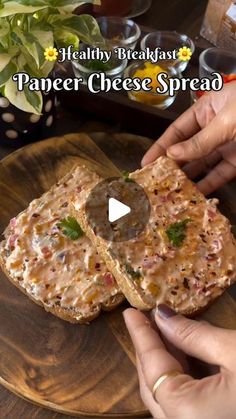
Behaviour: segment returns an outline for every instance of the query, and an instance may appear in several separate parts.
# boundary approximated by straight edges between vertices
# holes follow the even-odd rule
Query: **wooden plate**
[[[122,307],[114,312],[101,315],[99,319],[90,325],[81,326],[68,324],[45,312],[17,290],[1,273],[0,290],[0,382],[12,391],[28,400],[64,413],[85,416],[133,416],[138,417],[145,415],[146,411],[139,396],[137,375],[135,369],[135,360],[130,341],[126,332],[122,317]],[[96,165],[97,169],[103,173],[117,173],[117,169],[87,136],[72,135],[31,145],[10,155],[0,163],[0,215],[0,232],[8,225],[9,219],[25,208],[32,199],[39,196],[67,172],[79,160],[85,160],[91,165]]]
[[[133,349],[122,319],[123,306],[111,313],[102,314],[98,320],[89,325],[80,326],[70,324],[58,319],[33,303],[9,282],[1,272],[0,274],[0,383],[18,395],[27,400],[60,412],[77,416],[122,417],[132,416],[136,418],[148,415],[140,398]],[[107,176],[118,172],[115,166],[95,144],[86,135],[69,135],[64,137],[52,139],[31,145],[15,152],[0,162],[0,231],[4,230],[10,219],[26,207],[31,200],[39,196],[67,172],[73,165],[82,160]],[[93,134],[92,137],[106,152],[121,169],[133,170],[138,167],[140,157],[150,145],[149,139],[126,135]],[[222,326],[236,328],[235,319],[235,303],[226,295],[217,302],[206,314],[207,318]]]

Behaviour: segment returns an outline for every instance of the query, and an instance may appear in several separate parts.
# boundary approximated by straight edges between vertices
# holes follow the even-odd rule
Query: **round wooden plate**
[[[8,281],[1,271],[0,281],[0,383],[27,400],[63,413],[77,416],[122,417],[131,416],[136,418],[147,415],[139,395],[138,381],[135,366],[135,358],[130,340],[123,322],[122,313],[124,306],[110,313],[103,314],[90,325],[72,325],[49,314],[32,302]],[[99,161],[101,167],[112,170],[113,166],[100,150],[93,146],[85,136],[72,135],[54,139],[31,145],[15,152],[0,162],[0,233],[6,227],[10,219],[28,206],[29,202],[47,190],[75,164],[78,158],[87,159],[92,165],[93,159]],[[121,155],[121,138],[116,137],[111,148],[111,136],[109,135],[104,143],[109,142],[108,149],[112,149],[117,158]],[[129,154],[132,149],[132,140],[124,150]],[[98,142],[105,139],[104,135],[99,135]],[[149,145],[148,140],[144,140],[144,148]]]

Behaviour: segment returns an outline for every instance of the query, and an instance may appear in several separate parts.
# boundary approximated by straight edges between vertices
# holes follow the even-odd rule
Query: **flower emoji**
[[[193,54],[191,49],[185,46],[181,48],[180,48],[177,54],[178,57],[180,61],[187,62],[185,61],[190,61],[190,60],[192,56],[192,54]]]
[[[44,54],[46,60],[51,62],[56,61],[58,56],[58,52],[56,48],[52,47],[48,47],[50,48],[46,48]]]

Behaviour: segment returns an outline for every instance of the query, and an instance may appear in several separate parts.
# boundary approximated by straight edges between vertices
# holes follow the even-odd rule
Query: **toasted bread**
[[[149,199],[152,208],[149,222],[144,231],[137,237],[126,242],[108,242],[99,236],[99,227],[94,230],[90,225],[86,215],[86,201],[92,189],[101,181],[100,177],[84,168],[80,176],[79,193],[76,193],[73,201],[74,213],[87,235],[96,245],[99,252],[116,279],[119,286],[131,305],[142,310],[149,310],[161,303],[167,304],[177,311],[188,316],[192,316],[202,311],[228,288],[236,280],[236,252],[235,241],[230,228],[230,223],[217,209],[217,200],[212,199],[207,200],[172,160],[166,157],[161,157],[154,163],[129,175],[131,179],[143,187]]]
[[[80,172],[79,168],[76,172],[72,171],[40,198],[33,201],[28,208],[11,221],[4,233],[5,238],[0,246],[0,259],[1,267],[12,283],[34,301],[44,307],[48,311],[61,318],[73,323],[83,323],[91,321],[98,316],[101,310],[111,310],[121,303],[124,299],[112,275],[108,270],[104,262],[87,236],[83,235],[76,240],[67,237],[60,226],[60,222],[70,216],[69,209],[69,203],[79,181]]]

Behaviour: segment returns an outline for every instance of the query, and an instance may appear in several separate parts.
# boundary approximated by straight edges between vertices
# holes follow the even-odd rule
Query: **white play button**
[[[117,200],[113,198],[110,198],[109,201],[108,209],[109,211],[108,216],[109,214],[109,222],[112,223],[118,220],[127,215],[131,212],[131,208],[128,206]]]

